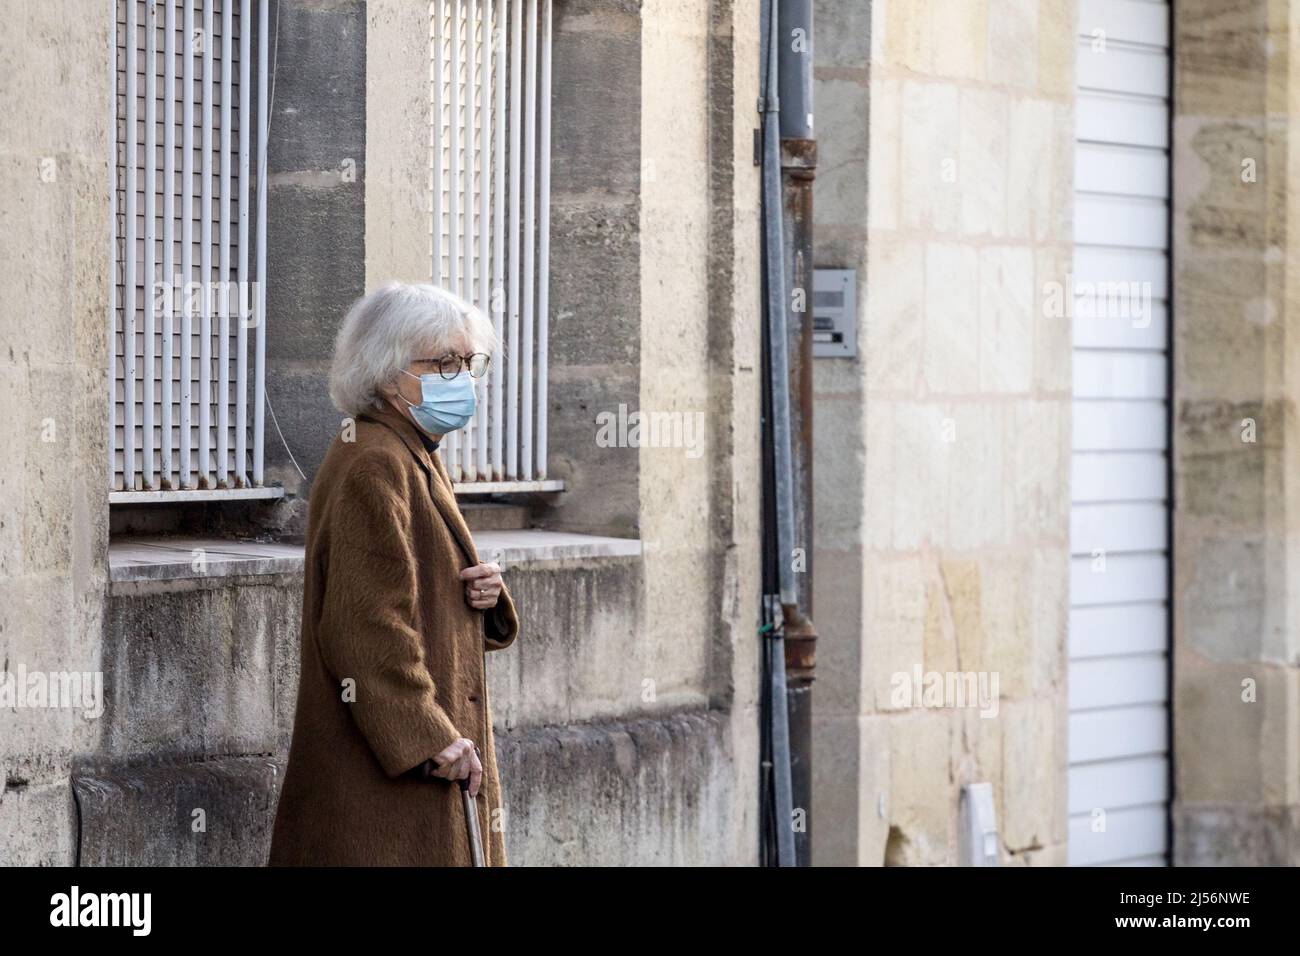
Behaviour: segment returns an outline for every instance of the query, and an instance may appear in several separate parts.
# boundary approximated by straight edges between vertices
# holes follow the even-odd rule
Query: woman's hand
[[[469,778],[469,794],[477,797],[483,772],[482,766],[476,745],[468,738],[460,738],[435,757],[436,767],[432,772],[432,776],[454,781]]]
[[[482,610],[490,609],[496,606],[503,587],[503,582],[500,565],[494,563],[484,563],[462,570],[460,576],[466,587],[466,599],[470,606]]]

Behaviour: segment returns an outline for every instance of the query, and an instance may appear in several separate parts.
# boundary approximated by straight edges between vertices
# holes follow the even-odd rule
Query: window
[[[561,489],[563,483],[546,479],[550,127],[551,0],[432,0],[430,7],[430,139],[429,164],[431,280],[478,304],[494,321],[504,349],[479,387],[479,412],[470,427],[443,440],[444,459],[459,491],[532,491]]]
[[[265,310],[266,160],[268,97],[267,3],[250,0],[118,0],[116,38],[116,138],[113,342],[110,500],[116,502],[279,495],[280,489],[263,487]]]

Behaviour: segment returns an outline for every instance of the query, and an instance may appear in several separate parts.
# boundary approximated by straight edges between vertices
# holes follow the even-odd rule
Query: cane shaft
[[[485,867],[481,830],[475,797],[471,795],[467,787],[461,790],[466,822],[470,849],[473,867]]]

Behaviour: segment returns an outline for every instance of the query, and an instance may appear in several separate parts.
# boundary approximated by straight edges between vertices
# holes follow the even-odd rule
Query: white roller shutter
[[[1168,775],[1168,391],[1169,7],[1159,0],[1079,0],[1075,189],[1074,402],[1071,530],[1071,608],[1069,624],[1069,862],[1073,865],[1103,864],[1164,865],[1167,853]]]
[[[111,399],[110,502],[119,503],[278,496],[283,490],[264,486],[265,258],[269,0],[116,0],[114,217]]]
[[[548,333],[552,0],[433,0],[430,4],[430,103],[429,172],[432,281],[476,304],[492,319],[503,348],[479,384],[478,414],[467,428],[447,435],[440,450],[458,493],[482,493],[563,490],[563,481],[547,478]]]

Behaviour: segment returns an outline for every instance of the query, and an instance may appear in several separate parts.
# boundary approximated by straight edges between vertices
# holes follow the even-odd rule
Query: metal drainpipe
[[[797,602],[795,575],[789,556],[794,542],[793,475],[790,418],[787,318],[780,170],[777,0],[767,0],[761,10],[762,54],[762,153],[763,223],[767,400],[764,409],[764,493],[772,507],[766,509],[763,616],[765,641],[764,670],[764,860],[780,866],[797,865],[792,820],[793,802],[783,626],[786,610]]]
[[[813,127],[813,0],[784,0],[779,5],[779,91],[781,99],[780,124],[783,195],[784,265],[790,280],[786,304],[789,363],[790,420],[794,485],[794,547],[802,552],[802,572],[797,575],[796,604],[785,608],[785,658],[787,677],[793,806],[804,810],[804,828],[795,832],[797,866],[811,865],[812,801],[812,690],[817,636],[813,622],[813,318],[813,190],[817,153]]]
[[[766,291],[765,355],[767,376],[764,413],[767,520],[773,526],[765,536],[765,696],[764,773],[764,817],[769,851],[764,858],[783,866],[810,864],[811,749],[811,689],[815,632],[806,611],[811,605],[811,355],[812,185],[815,149],[811,136],[811,2],[769,2],[762,7],[763,55],[763,185],[764,275]]]

